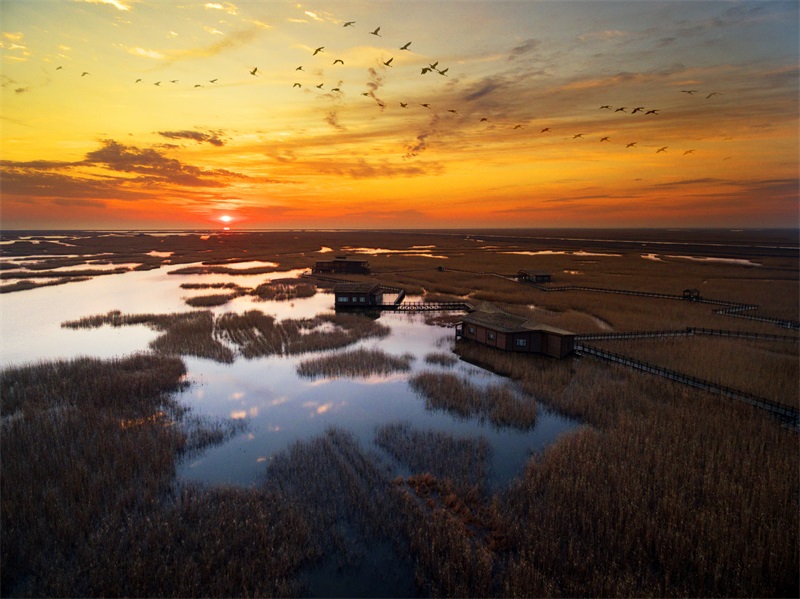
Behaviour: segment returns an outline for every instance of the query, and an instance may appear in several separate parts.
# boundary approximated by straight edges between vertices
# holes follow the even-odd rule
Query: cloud
[[[225,142],[220,138],[221,131],[205,133],[197,131],[183,130],[181,131],[161,131],[157,134],[170,139],[190,139],[199,143],[206,142],[218,147],[223,146]]]
[[[238,8],[233,4],[229,2],[220,3],[216,2],[208,2],[203,6],[207,9],[218,10],[224,11],[232,15],[238,15]]]
[[[121,11],[130,11],[131,7],[129,2],[127,3],[120,0],[76,0],[76,1],[85,3],[98,4],[104,4],[113,6]]]
[[[326,165],[320,165],[319,170],[324,173],[340,175],[356,179],[410,177],[424,176],[441,173],[443,169],[439,164],[435,163],[430,164],[398,165],[383,161],[376,163],[369,163],[362,157],[353,162],[348,162]]]
[[[165,55],[160,52],[153,50],[143,48],[139,47],[125,47],[125,50],[132,55],[154,59],[158,59],[159,60],[165,58]]]
[[[326,116],[325,121],[330,125],[340,131],[347,131],[346,127],[345,127],[338,122],[338,113],[334,110],[330,110]]]
[[[541,41],[532,38],[513,48],[509,54],[508,61],[512,61],[539,48],[541,44]]]
[[[270,26],[259,22],[251,21],[252,26],[238,30],[226,35],[219,41],[209,45],[181,50],[169,52],[165,55],[167,65],[179,61],[210,57],[241,46],[253,40],[263,31]]]

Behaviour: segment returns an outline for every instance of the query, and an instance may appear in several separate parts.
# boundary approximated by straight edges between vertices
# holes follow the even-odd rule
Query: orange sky
[[[2,10],[2,170],[0,174],[0,227],[5,228],[220,228],[228,215],[231,228],[428,227],[569,227],[643,226],[798,227],[798,6],[797,2],[479,2],[192,2],[113,0],[3,1]]]

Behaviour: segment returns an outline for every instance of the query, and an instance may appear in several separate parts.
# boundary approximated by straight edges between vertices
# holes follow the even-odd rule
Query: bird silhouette
[[[656,153],[660,153],[665,152],[668,147],[666,146],[664,147],[662,147],[657,150]]]
[[[600,139],[600,142],[607,141],[605,142],[610,142],[610,138],[607,136],[605,136]]]
[[[400,102],[400,106],[403,108],[407,108],[407,103]]]
[[[381,28],[382,27],[377,27],[374,31],[370,32],[370,34],[381,37],[380,36],[379,32]]]
[[[645,115],[652,114],[658,114],[658,109],[652,109],[645,112]]]
[[[302,85],[301,84],[296,82],[296,83],[293,84],[293,88],[296,87],[302,87]]]
[[[716,95],[721,95],[721,93],[719,92],[712,92],[706,96],[706,99],[708,99]]]
[[[698,92],[698,90],[681,90],[682,93],[686,93],[690,95],[694,94]]]
[[[196,84],[195,83],[194,88],[198,88],[203,86],[200,84]]]
[[[573,139],[582,138],[584,134],[580,133],[579,134],[575,134],[573,137]]]
[[[384,65],[388,67],[390,67],[392,66],[391,63],[393,61],[393,57],[387,61],[383,62]]]
[[[637,143],[638,142],[631,142],[626,145],[626,148],[635,147]]]
[[[412,42],[408,42],[399,48],[401,49],[399,50],[409,50],[409,47]]]
[[[599,109],[609,109],[609,111],[612,107],[609,105],[603,105],[599,107],[601,108]]]
[[[370,92],[362,92],[361,95],[364,96],[370,96]]]
[[[432,69],[427,67],[423,67],[421,70],[421,74],[423,74],[423,75],[431,71]]]
[[[436,62],[431,64],[429,64],[430,69],[435,71],[439,63],[439,61]]]
[[[341,92],[340,88],[336,87],[331,89],[331,92]]]
[[[137,79],[136,79],[135,83],[138,83],[142,81],[142,80],[143,79],[139,78]]]
[[[83,77],[87,75],[92,75],[88,72],[82,72],[81,77]]]
[[[323,51],[324,47],[319,47],[315,49],[312,55],[312,56],[317,54],[322,51]]]
[[[457,110],[453,109],[448,109],[447,111],[454,114],[457,114]]]
[[[356,21],[349,21],[344,23],[343,27],[350,27],[354,26],[355,22]]]
[[[512,128],[514,129],[516,129],[514,130],[523,128],[521,124],[517,124]]]
[[[645,107],[635,107],[632,111],[631,115],[632,114],[634,114],[638,112],[643,111]]]
[[[489,119],[485,117],[481,118],[479,122],[488,122]]]
[[[63,66],[59,66],[54,70],[62,70],[63,68]]]
[[[295,71],[302,71],[304,70],[302,65],[297,67],[296,67]]]
[[[250,71],[250,75],[257,76],[256,74],[258,69],[257,66]]]
[[[155,82],[154,85],[156,86],[160,86],[161,82],[162,81],[157,81],[159,82]]]
[[[337,64],[338,63],[344,65],[344,64],[343,60],[339,59],[335,59],[337,60],[334,60],[333,65]]]
[[[614,110],[614,112],[618,112],[623,111],[621,112],[626,112],[626,107],[621,107]]]
[[[171,80],[171,83],[176,84],[178,83],[178,80]]]
[[[546,128],[541,129],[540,133],[549,132],[550,132],[550,128],[548,127],[544,127]]]
[[[430,109],[430,105],[426,103],[423,103],[419,105],[425,107],[429,109]]]
[[[449,69],[449,67],[442,70],[437,70],[437,72],[441,75],[446,76],[446,74]]]
[[[325,83],[321,83],[321,84],[315,86],[319,89],[323,89],[322,88],[324,84]]]
[[[219,80],[216,78],[208,81],[211,83],[215,83]]]
[[[691,149],[683,152],[683,155],[692,154],[695,152],[693,151],[695,150]]]

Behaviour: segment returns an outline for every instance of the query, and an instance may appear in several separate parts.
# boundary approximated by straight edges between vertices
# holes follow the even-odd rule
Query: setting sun
[[[232,222],[233,219],[234,218],[229,215],[222,215],[219,220],[225,223],[229,223]]]

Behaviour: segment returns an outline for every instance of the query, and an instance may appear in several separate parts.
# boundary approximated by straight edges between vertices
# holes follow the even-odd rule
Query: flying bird
[[[603,105],[599,107],[601,108],[599,109],[607,109],[611,110],[613,108],[609,105]]]
[[[356,21],[349,21],[344,23],[343,27],[350,27],[354,26],[355,22]]]
[[[550,132],[550,128],[548,127],[544,127],[546,128],[541,129],[540,133],[549,132]]]
[[[382,27],[377,27],[374,31],[370,32],[370,34],[381,37],[380,36],[379,32],[381,28]]]
[[[155,82],[154,85],[156,86],[160,86],[161,82],[162,81],[157,81],[159,82]]]
[[[436,62],[432,64],[429,64],[429,66],[431,70],[435,70],[439,63],[439,61]]]
[[[296,87],[302,87],[302,85],[301,84],[296,82],[296,83],[293,84],[293,88]]]
[[[368,92],[362,92],[361,95],[364,96],[370,96],[370,93]]]
[[[608,136],[605,136],[600,139],[600,142],[607,141],[605,142],[610,142],[610,140]]]
[[[425,107],[429,109],[430,109],[430,105],[426,103],[423,103],[419,105]]]
[[[88,75],[90,75],[90,73],[88,72],[83,72],[81,75],[81,77]]]
[[[421,69],[421,74],[425,74],[432,70],[431,68],[425,67]]]
[[[517,124],[512,128],[514,129],[516,129],[514,130],[523,128],[521,124]]]
[[[399,48],[401,49],[399,50],[409,50],[409,47],[412,42],[408,42]]]
[[[194,88],[202,87],[202,85],[200,84],[196,84],[195,83]]]
[[[488,122],[489,119],[485,117],[481,118],[479,122]]]
[[[407,103],[400,102],[400,106],[403,108],[407,108]]]
[[[171,80],[171,83],[175,84],[178,83],[178,80]]]
[[[337,64],[338,63],[344,65],[344,64],[343,60],[339,59],[335,59],[337,60],[334,60],[333,65]]]
[[[618,112],[623,111],[621,112],[626,112],[626,107],[619,107],[621,108],[617,108],[614,112]]]
[[[643,111],[645,107],[635,107],[632,111],[631,115],[632,114],[634,114],[638,112]]]
[[[211,83],[215,83],[219,80],[216,78],[208,81]]]
[[[575,134],[573,137],[573,139],[582,138],[584,134],[580,133],[579,134]]]
[[[637,143],[638,142],[631,142],[626,145],[626,148],[635,147]]]
[[[63,66],[59,66],[54,70],[59,70],[63,69]]]
[[[656,152],[657,153],[665,152],[668,147],[667,146],[659,148]]]
[[[321,83],[321,84],[315,86],[319,89],[323,89],[322,88],[324,84],[325,83]]]
[[[706,99],[708,99],[716,95],[721,95],[721,93],[719,92],[712,92],[706,96]]]
[[[315,49],[312,55],[312,56],[317,54],[322,51],[323,51],[324,47],[319,47]]]
[[[449,69],[449,67],[442,70],[437,70],[437,72],[441,75],[446,76],[446,74]]]
[[[137,79],[136,79],[135,83],[138,83],[142,81],[142,80],[143,79],[139,78]]]
[[[303,71],[303,67],[302,65],[297,67],[296,67],[295,71]]]
[[[645,115],[652,114],[658,114],[658,109],[652,109],[645,112]]]
[[[457,114],[457,110],[453,109],[448,109],[447,111],[454,114]]]
[[[256,73],[258,69],[256,66],[255,68],[250,71],[250,74],[254,76],[257,76]]]
[[[683,155],[692,154],[695,152],[693,151],[695,150],[691,149],[683,152]]]
[[[391,63],[393,61],[393,57],[387,61],[383,62],[384,65],[388,67],[390,67],[392,66]]]
[[[690,95],[691,95],[698,92],[698,90],[681,90],[682,93],[686,93]]]
[[[331,89],[332,92],[341,92],[340,88],[336,87]]]

